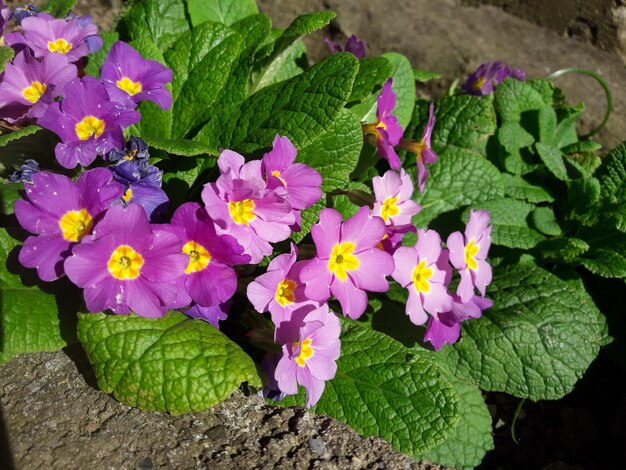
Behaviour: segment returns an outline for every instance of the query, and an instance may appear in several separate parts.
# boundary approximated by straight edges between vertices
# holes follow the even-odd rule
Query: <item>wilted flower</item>
[[[32,175],[40,171],[38,162],[32,159],[27,159],[20,167],[20,168],[11,174],[8,178],[9,182],[13,183],[22,182],[22,183],[27,182],[29,183],[32,182]]]
[[[421,193],[425,188],[425,183],[428,176],[428,171],[426,164],[434,163],[438,157],[431,146],[431,137],[435,122],[434,115],[434,105],[432,102],[429,107],[429,117],[421,138],[419,142],[411,140],[401,140],[400,147],[408,151],[416,154],[417,176],[418,186]]]
[[[353,54],[359,59],[363,59],[366,54],[366,47],[365,42],[360,39],[354,34],[347,39],[345,46],[341,46],[338,42],[333,41],[327,38],[324,38],[324,41],[327,45],[331,53],[344,52],[348,52]]]

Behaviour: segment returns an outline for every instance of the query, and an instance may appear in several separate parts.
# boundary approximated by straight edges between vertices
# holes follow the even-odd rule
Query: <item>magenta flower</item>
[[[410,224],[413,216],[417,214],[422,208],[411,199],[414,191],[414,187],[410,177],[402,168],[399,174],[392,170],[387,171],[382,177],[378,176],[374,177],[372,181],[376,201],[373,208],[373,215],[379,216],[384,220],[386,225],[403,225]]]
[[[55,151],[57,159],[61,165],[67,168],[74,168],[77,164],[88,166],[94,161],[97,155],[104,155],[111,149],[124,147],[123,129],[137,122],[142,118],[139,112],[118,107],[111,101],[103,84],[95,78],[87,76],[82,79],[74,79],[67,84],[64,89],[64,99],[60,102],[51,104],[42,118],[38,119],[38,124],[56,133],[63,140],[56,145]]]
[[[83,57],[87,56],[90,52],[87,40],[91,37],[98,35],[98,28],[94,24],[80,25],[78,18],[64,19],[56,19],[46,14],[40,14],[36,16],[25,17],[20,23],[24,34],[24,42],[33,50],[35,57],[40,58],[50,54],[58,53],[66,56],[69,62],[74,62]]]
[[[308,262],[304,261],[296,262],[298,251],[295,245],[291,243],[291,253],[277,256],[269,263],[266,273],[258,277],[248,285],[247,292],[248,298],[256,310],[261,313],[269,311],[273,321],[277,326],[280,322],[288,319],[292,311],[301,307],[308,300],[304,293],[304,286],[299,279],[301,270]]]
[[[391,87],[392,83],[391,77],[384,85],[380,94],[377,99],[377,118],[376,122],[362,125],[363,131],[367,134],[375,136],[377,148],[380,155],[389,162],[390,167],[395,170],[400,168],[401,162],[393,147],[400,142],[403,132],[396,117],[392,114],[395,107],[396,96]]]
[[[71,247],[92,231],[93,226],[102,212],[114,201],[121,196],[123,188],[113,180],[111,172],[107,169],[98,168],[82,173],[75,183],[66,176],[45,172],[36,172],[31,175],[31,183],[25,183],[25,198],[15,202],[15,214],[21,226],[34,235],[27,238],[19,254],[19,261],[24,266],[37,269],[38,276],[45,281],[52,281],[64,275],[63,262],[69,255]]]
[[[339,336],[342,329],[339,320],[325,304],[317,308],[313,305],[305,306],[293,312],[290,319],[279,324],[276,333],[277,342],[282,345],[282,356],[277,363],[274,375],[280,391],[286,394],[296,394],[298,390],[298,384],[306,388],[307,396],[306,406],[310,407],[316,404],[324,391],[325,381],[333,379],[337,371],[336,361],[340,354],[340,343]]]
[[[431,137],[435,122],[434,115],[434,104],[431,102],[429,109],[429,116],[428,121],[424,129],[421,140],[418,142],[410,140],[403,140],[400,145],[403,149],[416,154],[417,176],[418,186],[421,193],[425,188],[425,183],[428,176],[428,171],[426,164],[434,163],[439,158],[431,146]]]
[[[131,204],[125,208],[121,206],[115,206],[108,210],[96,227],[92,236],[86,237],[72,249],[72,254],[65,262],[65,270],[71,282],[84,289],[85,304],[90,312],[99,312],[109,309],[117,314],[126,314],[132,311],[141,316],[150,318],[163,316],[176,297],[177,293],[178,281],[188,263],[188,257],[181,253],[179,239],[172,233],[154,228],[150,225],[143,209],[139,205]]]
[[[506,78],[514,78],[521,81],[525,81],[525,75],[524,71],[518,68],[512,69],[501,62],[498,61],[481,64],[473,73],[469,75],[466,81],[461,86],[461,90],[468,94],[478,96],[485,96],[491,94],[497,86]]]
[[[399,247],[394,254],[395,269],[392,276],[401,286],[407,289],[409,294],[406,308],[406,312],[412,322],[417,325],[424,324],[428,319],[427,314],[435,316],[440,313],[452,310],[452,298],[446,288],[452,273],[447,261],[447,253],[442,251],[440,235],[433,230],[424,231],[421,228],[418,232],[418,240],[415,247]]]
[[[466,226],[464,236],[459,232],[454,232],[448,237],[447,244],[450,254],[450,260],[453,266],[460,272],[461,280],[456,291],[462,302],[468,302],[474,295],[474,288],[478,289],[484,298],[486,287],[492,280],[492,272],[491,267],[486,260],[491,243],[491,226],[489,226],[490,218],[489,211],[476,211],[470,210],[469,220]]]
[[[272,253],[272,248],[270,244],[285,240],[291,233],[290,227],[296,220],[290,204],[274,190],[267,189],[261,174],[261,160],[256,160],[246,163],[244,157],[230,150],[223,150],[217,161],[221,174],[216,182],[205,185],[202,195],[208,214],[217,224],[222,232],[233,236],[244,248],[244,254],[250,255],[252,264],[259,263],[263,257]]]
[[[144,59],[137,51],[125,42],[118,41],[112,47],[101,69],[101,78],[112,100],[124,104],[129,97],[136,103],[146,100],[152,101],[164,110],[170,109],[172,103],[172,92],[164,87],[172,81],[172,70],[157,61]]]
[[[232,303],[230,300],[222,304],[207,307],[203,307],[197,304],[193,303],[188,309],[184,310],[184,313],[192,318],[206,321],[219,330],[219,322],[226,319]]]
[[[341,46],[338,42],[333,41],[328,38],[324,38],[324,41],[327,45],[331,53],[344,52],[348,52],[353,54],[359,59],[363,59],[366,54],[366,47],[365,42],[360,39],[354,34],[347,39],[345,46]]]
[[[386,276],[392,273],[394,266],[392,256],[376,247],[383,237],[385,230],[384,221],[379,217],[369,216],[369,208],[365,205],[352,217],[343,223],[341,215],[335,209],[325,209],[320,212],[318,224],[314,225],[311,232],[318,254],[302,269],[300,279],[306,284],[305,293],[308,298],[320,302],[326,301],[331,294],[339,300],[343,313],[353,319],[358,319],[364,312],[368,303],[366,291],[377,292],[385,292],[389,288]]]
[[[414,225],[410,224],[404,225],[387,225],[382,240],[375,246],[381,249],[392,255],[394,254],[397,248],[401,246],[405,234],[410,232],[414,233],[418,232]]]
[[[181,274],[180,283],[183,287],[179,292],[176,304],[181,307],[190,305],[192,301],[202,307],[208,307],[217,305],[227,302],[235,293],[237,286],[237,275],[231,266],[248,263],[251,258],[247,255],[242,255],[243,248],[237,243],[236,239],[228,235],[217,235],[212,221],[198,203],[189,202],[178,207],[171,220],[171,225],[165,225],[161,228],[176,235],[180,241],[181,251],[187,258],[186,269]]]
[[[62,95],[65,84],[77,77],[77,70],[75,66],[69,63],[67,57],[59,54],[52,54],[44,57],[41,62],[33,57],[29,49],[25,49],[17,54],[12,63],[7,63],[0,85],[0,118],[12,123],[41,117],[49,106],[53,99]]]
[[[294,163],[297,153],[296,148],[287,137],[276,134],[272,150],[263,156],[261,168],[269,189],[285,188],[288,196],[287,200],[294,210],[303,210],[309,208],[323,196],[321,191],[322,177],[318,172],[306,164],[300,163]]]

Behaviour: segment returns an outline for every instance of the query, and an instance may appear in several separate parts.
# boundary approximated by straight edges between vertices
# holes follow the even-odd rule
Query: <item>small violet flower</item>
[[[421,193],[425,188],[425,183],[428,176],[428,170],[425,164],[431,164],[435,162],[438,157],[431,146],[431,137],[435,122],[434,113],[434,105],[432,102],[429,107],[429,117],[423,132],[421,140],[418,142],[410,140],[403,140],[400,144],[401,148],[416,154],[417,176],[418,186]]]
[[[145,59],[133,48],[125,42],[118,41],[112,47],[101,69],[101,78],[112,100],[124,104],[129,97],[136,103],[146,100],[152,101],[164,110],[170,109],[172,103],[172,92],[164,87],[172,81],[172,70],[159,62]]]
[[[461,280],[457,289],[457,294],[464,303],[469,301],[474,295],[475,287],[484,298],[486,287],[492,280],[492,272],[491,267],[486,260],[491,243],[490,213],[486,211],[476,211],[470,210],[469,220],[466,226],[464,235],[459,232],[454,232],[448,237],[447,244],[450,254],[450,262],[460,272]]]
[[[417,214],[421,209],[419,205],[411,199],[414,191],[414,187],[410,177],[402,168],[399,173],[389,169],[383,176],[377,176],[373,178],[372,183],[376,200],[373,209],[372,214],[382,218],[387,226],[394,225],[400,226],[410,224],[413,216]]]
[[[206,321],[219,330],[219,321],[227,320],[226,319],[232,303],[230,300],[222,304],[207,307],[203,307],[194,303],[187,309],[182,312],[184,313],[192,318]]]
[[[390,167],[395,170],[400,168],[401,162],[393,147],[400,142],[403,132],[396,117],[392,114],[395,107],[395,94],[391,88],[392,82],[391,77],[383,86],[381,93],[377,99],[377,118],[376,122],[368,124],[362,124],[363,131],[367,134],[375,136],[377,148],[380,155],[389,162]]]
[[[29,3],[22,7],[16,7],[13,13],[13,17],[17,26],[21,26],[21,22],[27,17],[36,16],[41,12],[34,4]]]
[[[305,293],[308,298],[322,303],[332,295],[339,300],[343,313],[353,319],[358,319],[364,312],[368,303],[366,291],[377,292],[386,292],[389,287],[386,276],[391,274],[394,268],[393,259],[391,255],[376,247],[385,234],[385,224],[381,218],[370,216],[368,206],[363,206],[354,216],[343,222],[340,213],[333,209],[325,209],[320,212],[319,221],[312,229],[312,236],[318,253],[301,271],[300,279],[306,284]]]
[[[52,103],[43,116],[36,123],[58,134],[62,141],[56,145],[55,151],[57,159],[61,165],[67,168],[73,168],[78,164],[85,166],[90,165],[98,155],[104,155],[113,148],[122,148],[124,144],[123,129],[139,121],[142,116],[136,111],[122,108],[117,106],[111,101],[103,84],[98,80],[92,77],[87,76],[81,79],[74,79],[67,84],[64,89],[64,99],[60,102]]]
[[[324,41],[328,47],[331,53],[344,52],[348,52],[354,55],[359,59],[363,59],[366,54],[366,47],[365,42],[360,39],[355,35],[353,33],[348,39],[343,47],[337,42],[333,41],[328,38],[324,38]]]
[[[82,173],[75,183],[66,176],[45,172],[31,173],[31,183],[25,183],[25,198],[15,202],[15,214],[21,226],[26,230],[36,235],[27,238],[19,254],[19,261],[24,266],[37,269],[39,277],[45,281],[52,281],[64,275],[63,262],[70,254],[70,248],[90,233],[99,216],[114,201],[121,196],[123,190],[120,184],[113,181],[111,172],[104,168],[96,168]]]
[[[518,68],[512,69],[501,62],[497,61],[481,64],[473,73],[469,75],[466,81],[461,86],[461,90],[468,94],[478,96],[485,96],[491,94],[497,86],[506,78],[513,78],[522,81],[526,80],[524,71]]]
[[[77,70],[75,66],[69,63],[67,57],[57,54],[46,55],[41,62],[34,58],[28,48],[17,54],[12,62],[6,64],[5,72],[0,81],[0,118],[12,123],[41,117],[55,98],[61,96],[65,85],[77,76]]]
[[[327,303],[317,308],[312,305],[305,306],[293,312],[290,320],[279,323],[276,333],[277,342],[282,345],[282,356],[278,361],[274,374],[277,386],[282,393],[290,395],[298,393],[298,384],[306,388],[307,395],[306,406],[310,407],[316,405],[324,390],[326,381],[334,378],[337,368],[336,361],[340,354],[340,342],[339,338],[341,327],[339,320],[328,308]]]
[[[117,314],[127,314],[132,311],[141,316],[151,318],[163,316],[176,297],[178,288],[178,281],[188,263],[188,257],[181,253],[179,239],[168,231],[151,226],[143,209],[139,205],[131,204],[126,207],[115,206],[108,210],[100,222],[96,225],[93,235],[86,237],[72,249],[72,254],[65,262],[65,270],[71,282],[84,289],[85,304],[90,312],[100,312],[108,309]]]
[[[401,286],[407,289],[409,294],[406,308],[406,312],[412,322],[417,325],[423,325],[428,319],[427,313],[434,316],[452,309],[452,298],[446,287],[452,274],[447,259],[447,253],[442,249],[440,235],[433,230],[420,230],[418,232],[418,240],[415,247],[401,247],[396,250],[393,257],[395,264],[395,269],[392,276]]]

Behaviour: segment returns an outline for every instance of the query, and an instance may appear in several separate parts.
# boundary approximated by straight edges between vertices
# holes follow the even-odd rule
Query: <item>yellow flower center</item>
[[[253,212],[255,205],[253,200],[249,199],[247,199],[240,201],[232,201],[228,203],[229,212],[234,222],[238,224],[248,225],[256,216]]]
[[[182,247],[182,252],[189,256],[189,262],[185,271],[186,274],[188,274],[201,271],[208,266],[212,258],[210,253],[205,247],[194,241],[189,241]]]
[[[359,265],[359,261],[357,257],[352,254],[355,248],[355,244],[351,242],[343,242],[334,245],[328,264],[329,269],[336,277],[342,281],[345,281],[347,277],[347,272],[358,269]]]
[[[381,208],[381,216],[386,223],[389,218],[395,216],[399,214],[399,209],[397,205],[398,197],[397,195],[396,197],[390,198],[385,199]]]
[[[486,82],[486,78],[484,77],[480,77],[475,83],[474,81],[473,88],[476,90],[480,90]]]
[[[60,38],[53,41],[48,41],[48,50],[53,53],[57,52],[58,53],[65,54],[69,53],[72,49],[72,44],[64,39]]]
[[[295,359],[295,361],[299,367],[305,367],[305,362],[313,356],[314,352],[313,348],[311,346],[312,340],[309,338],[307,338],[300,343],[300,354]],[[298,342],[293,343],[293,349],[297,348]]]
[[[429,292],[430,288],[430,283],[427,281],[433,276],[433,272],[430,268],[426,267],[426,261],[421,261],[414,269],[412,277],[413,283],[415,288],[417,292]]]
[[[465,255],[465,261],[468,268],[474,270],[478,268],[477,262],[475,257],[479,250],[479,246],[475,244],[475,240],[470,240],[466,246],[464,251]]]
[[[140,270],[144,263],[143,257],[131,247],[127,245],[119,245],[112,253],[107,265],[110,273],[114,278],[121,280],[132,280],[137,278],[140,274]]]
[[[129,187],[125,192],[122,198],[126,203],[130,202],[133,196],[133,192],[131,188]]]
[[[283,184],[286,188],[287,184],[286,182],[281,176],[281,172],[277,170],[275,170],[271,172],[271,175],[279,179]]]
[[[75,125],[75,130],[76,134],[80,140],[86,140],[92,137],[99,138],[105,130],[105,122],[102,120],[90,115],[88,115]]]
[[[129,94],[131,96],[141,92],[142,90],[142,84],[139,82],[134,82],[126,77],[124,77],[116,82],[117,87]]]
[[[287,279],[283,279],[278,283],[275,295],[275,300],[283,307],[290,304],[294,303],[295,297],[294,292],[296,288],[296,284],[294,281]]]
[[[30,87],[25,88],[22,92],[23,97],[32,103],[36,103],[44,93],[47,89],[47,85],[43,83],[36,81],[32,81]]]
[[[79,242],[86,234],[90,232],[93,224],[92,218],[88,211],[84,209],[81,209],[77,211],[69,211],[64,214],[59,221],[59,225],[65,240],[73,242]]]

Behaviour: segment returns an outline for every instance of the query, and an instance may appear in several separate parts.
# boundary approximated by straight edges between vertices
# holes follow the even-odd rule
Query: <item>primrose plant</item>
[[[525,399],[556,399],[568,393],[609,338],[604,320],[580,276],[626,277],[626,258],[597,244],[597,227],[608,222],[615,246],[625,246],[622,192],[615,189],[626,152],[620,147],[599,163],[594,142],[579,139],[574,127],[582,109],[568,105],[559,90],[546,80],[527,80],[523,72],[498,62],[481,65],[460,88],[433,102],[416,101],[415,80],[433,79],[437,74],[413,69],[405,57],[395,52],[368,58],[364,42],[352,35],[344,46],[327,38],[330,56],[310,66],[301,36],[326,26],[335,14],[322,11],[300,16],[284,31],[275,30],[251,0],[231,0],[224,16],[194,0],[136,1],[125,7],[114,32],[99,31],[90,18],[69,14],[69,1],[51,1],[40,11],[31,5],[12,10],[2,7],[0,118],[3,165],[2,316],[0,363],[25,352],[56,350],[77,339],[94,368],[99,387],[123,403],[143,409],[180,413],[214,406],[244,384],[279,406],[304,405],[343,421],[365,436],[378,435],[406,454],[452,466],[474,467],[493,446],[490,417],[479,389],[505,392]],[[76,299],[74,309],[57,310],[58,298]],[[21,279],[31,272],[42,282],[22,286]]]

